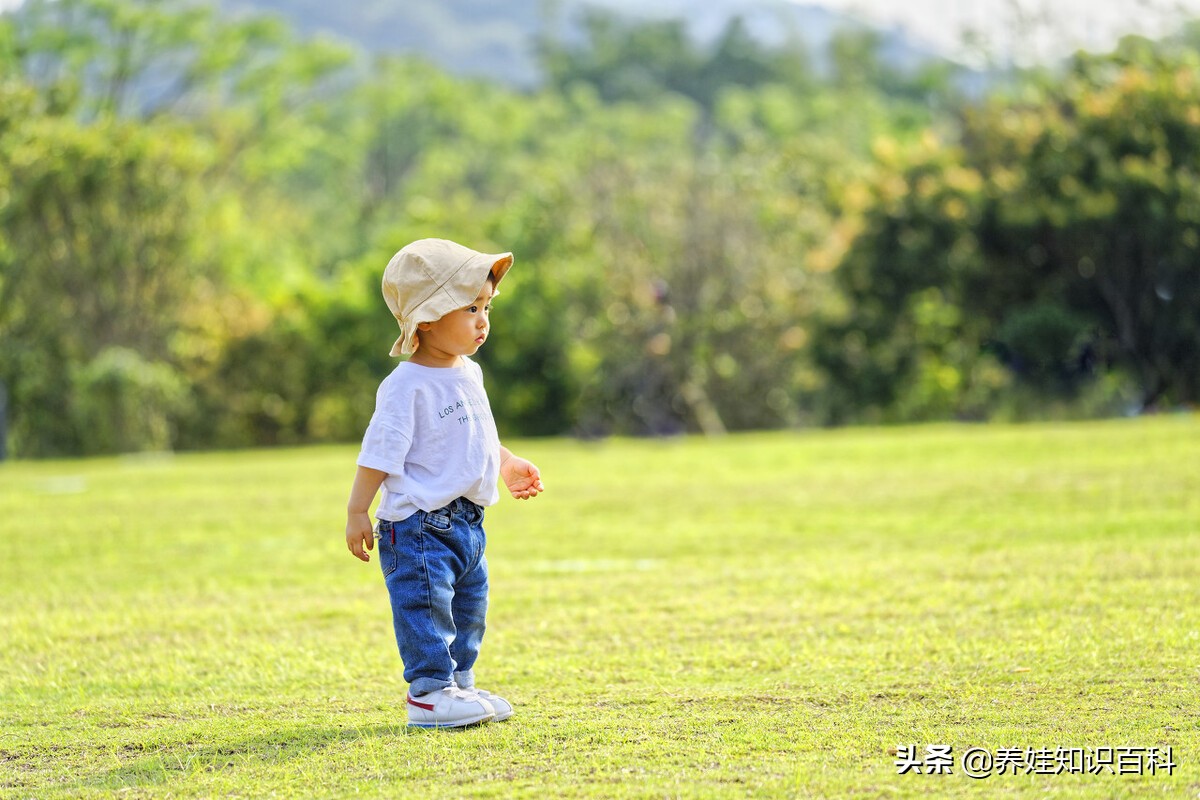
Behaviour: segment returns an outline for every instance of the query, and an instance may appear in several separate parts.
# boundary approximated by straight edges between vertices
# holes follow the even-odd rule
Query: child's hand
[[[500,470],[502,478],[513,497],[517,499],[530,499],[545,491],[540,476],[540,472],[536,466],[527,460],[510,454],[501,464]]]
[[[365,562],[370,562],[370,556],[364,551],[373,549],[374,537],[369,512],[349,513],[346,528],[346,537],[347,547],[354,556]]]

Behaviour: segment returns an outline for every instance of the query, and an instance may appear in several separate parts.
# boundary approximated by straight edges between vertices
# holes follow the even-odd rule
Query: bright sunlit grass
[[[2,465],[0,474],[0,795],[18,797],[639,797],[1196,796],[1200,783],[1200,418],[1174,417],[1059,426],[953,426],[734,436],[715,441],[508,442],[541,466],[549,492],[530,503],[505,500],[487,516],[493,601],[478,683],[514,701],[515,719],[456,734],[405,730],[402,682],[378,562],[362,565],[346,552],[341,529],[355,451],[349,447]],[[956,757],[969,748],[1173,748],[1174,774],[965,776]],[[908,744],[953,746],[957,761],[951,775],[897,775],[895,747]]]

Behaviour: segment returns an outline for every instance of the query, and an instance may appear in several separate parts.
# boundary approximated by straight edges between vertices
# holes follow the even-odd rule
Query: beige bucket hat
[[[445,239],[422,239],[405,246],[392,257],[384,272],[382,290],[387,305],[400,326],[402,333],[389,352],[391,356],[414,353],[417,347],[417,326],[423,322],[434,322],[453,310],[464,308],[477,298],[489,275],[493,275],[497,286],[514,262],[512,253],[484,254]]]

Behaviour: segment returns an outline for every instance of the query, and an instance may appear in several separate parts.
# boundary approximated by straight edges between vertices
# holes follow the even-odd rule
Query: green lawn
[[[344,550],[344,509],[356,449],[347,447],[0,465],[0,796],[10,797],[980,797],[1196,797],[1200,792],[1200,416],[1176,416],[1089,424],[1010,427],[949,426],[734,436],[718,440],[507,443],[540,464],[549,491],[532,502],[503,501],[488,513],[493,602],[478,683],[511,698],[518,710],[513,720],[456,733],[406,730],[401,672],[378,562],[362,565]],[[960,761],[970,747],[1003,761],[1007,747],[1034,751],[1018,761],[1045,766],[1059,751],[1102,760],[1112,747],[1123,774],[1007,774],[972,780]],[[897,774],[901,745],[953,747],[952,774]],[[1139,748],[1169,748],[1176,766],[1152,774]]]

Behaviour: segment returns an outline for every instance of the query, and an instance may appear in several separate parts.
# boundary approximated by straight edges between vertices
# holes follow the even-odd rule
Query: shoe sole
[[[478,725],[494,720],[495,714],[487,714],[479,717],[450,723],[432,722],[415,722],[411,721],[407,722],[407,727],[411,727],[425,729],[450,729],[470,727]]]

